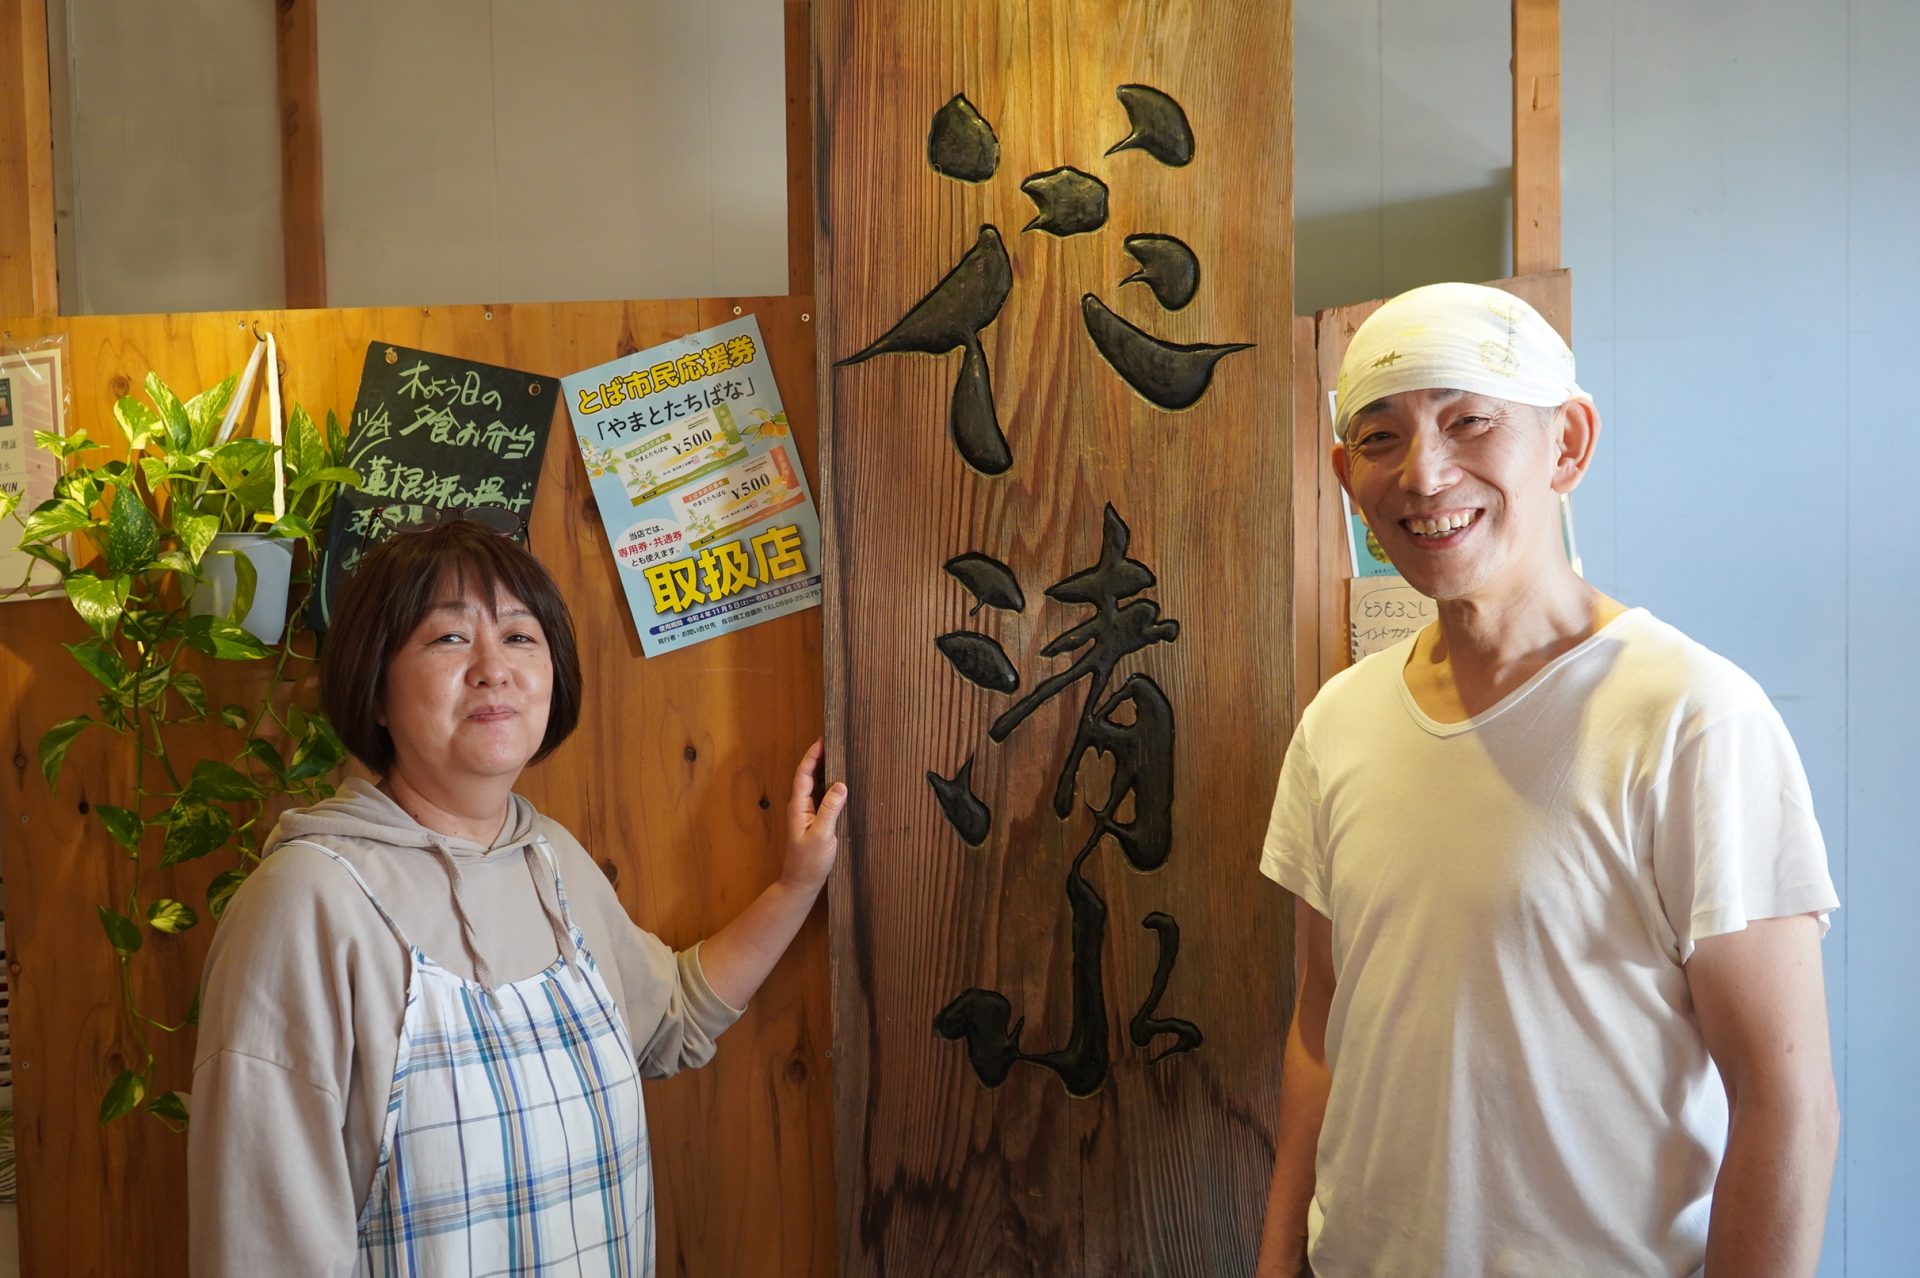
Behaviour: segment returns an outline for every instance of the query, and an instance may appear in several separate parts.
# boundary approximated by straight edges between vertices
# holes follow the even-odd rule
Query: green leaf
[[[251,470],[240,482],[229,487],[228,491],[255,523],[271,523],[271,510],[273,494],[273,471],[270,458]],[[256,527],[239,530],[263,531]]]
[[[37,448],[50,452],[63,461],[75,453],[101,448],[101,444],[89,440],[86,431],[82,429],[64,437],[51,432],[37,430],[32,433]]]
[[[178,1091],[169,1091],[154,1097],[146,1106],[146,1112],[165,1121],[184,1124],[189,1121],[186,1101]],[[188,1023],[194,1023],[198,1017],[192,1017]]]
[[[171,674],[167,683],[180,698],[196,720],[204,720],[208,712],[209,704],[204,682],[198,675],[187,671],[179,671]]]
[[[50,789],[54,788],[71,742],[79,732],[96,723],[90,716],[81,715],[63,721],[53,726],[42,736],[37,749],[39,763]]]
[[[225,726],[237,730],[243,730],[246,726],[250,719],[250,713],[247,708],[238,704],[229,704],[222,707],[219,713],[219,719]]]
[[[102,578],[88,572],[76,572],[69,575],[63,583],[66,594],[77,613],[103,637],[107,636],[124,612],[131,582],[126,576]]]
[[[327,465],[326,447],[314,422],[304,406],[295,403],[289,417],[286,435],[286,462],[291,477],[316,471]]]
[[[127,440],[130,452],[137,453],[145,447],[160,423],[159,414],[145,404],[129,396],[117,400],[114,409],[115,418]]]
[[[255,737],[248,740],[243,753],[257,761],[278,779],[284,780],[287,765],[277,748],[264,739]]]
[[[245,872],[238,869],[229,869],[216,876],[208,888],[207,898],[209,911],[216,922],[222,918],[234,893],[246,878]]]
[[[90,511],[96,506],[104,490],[96,474],[92,469],[82,468],[62,473],[56,480],[53,488],[54,498]]]
[[[204,985],[196,988],[195,993],[185,1017],[185,1022],[190,1025],[195,1025],[199,1024]]]
[[[117,489],[108,520],[109,533],[106,555],[108,569],[117,574],[136,572],[148,566],[159,548],[159,530],[152,515],[131,485],[122,484]]]
[[[154,561],[154,569],[179,573],[195,580],[202,580],[202,575],[199,564],[183,548],[166,551]]]
[[[192,427],[184,406],[174,392],[154,372],[149,372],[145,380],[145,389],[158,411],[158,415],[164,426],[168,449],[177,452],[186,451],[192,448]]]
[[[102,721],[105,726],[117,731],[125,731],[128,725],[126,711],[127,694],[117,690],[100,694],[96,699],[96,705],[102,716]]]
[[[16,488],[0,489],[0,519],[12,514],[17,507],[22,495],[21,489]]]
[[[309,715],[298,703],[292,703],[287,706],[285,714],[285,723],[290,733],[304,741],[309,734]]]
[[[78,643],[62,645],[89,674],[109,688],[117,687],[129,674],[121,653],[115,646],[104,638],[94,637]]]
[[[174,524],[183,548],[196,564],[202,559],[208,547],[219,531],[218,517],[181,510],[174,514]]]
[[[222,659],[237,660],[259,659],[268,655],[268,649],[254,637],[226,618],[208,615],[189,618],[185,627],[185,642],[197,651]]]
[[[210,799],[229,801],[242,801],[260,798],[264,792],[262,787],[229,765],[215,760],[200,760],[195,766],[187,788],[189,792]]]
[[[93,809],[100,821],[117,843],[130,853],[136,849],[145,827],[144,819],[136,812],[112,805],[98,804]]]
[[[147,1083],[138,1075],[129,1069],[120,1073],[106,1091],[100,1107],[100,1123],[109,1123],[133,1111],[145,1097]]]
[[[319,469],[289,480],[287,486],[289,494],[296,495],[317,484],[332,483],[350,487],[357,487],[360,481],[359,472],[349,467],[333,466]]]
[[[345,456],[345,433],[334,411],[329,408],[326,419],[326,432],[327,448],[330,459],[337,459]]]
[[[136,925],[123,914],[104,906],[95,906],[105,932],[114,950],[123,958],[141,949],[142,938]]]
[[[22,544],[30,542],[42,542],[93,526],[94,520],[90,506],[56,499],[42,504],[26,519],[20,540]]]
[[[252,438],[242,438],[229,441],[212,450],[210,466],[216,478],[224,485],[230,488],[234,487],[260,468],[270,464],[273,447],[269,441]]]
[[[304,540],[312,543],[316,535],[308,517],[289,512],[283,515],[274,523],[273,530],[274,535],[286,540]]]
[[[236,581],[234,598],[227,616],[237,625],[243,624],[252,607],[257,587],[257,570],[250,557],[243,553],[236,551],[232,553]]]
[[[210,805],[203,800],[190,794],[177,801],[169,811],[167,829],[160,862],[163,866],[176,864],[205,856],[224,845],[232,833],[232,821],[226,809]]]
[[[296,750],[286,774],[289,783],[323,775],[344,760],[344,748],[330,732],[316,732]]]
[[[130,673],[125,679],[98,697],[96,703],[108,720],[118,726],[118,721],[124,718],[123,711],[133,708],[136,692],[140,693],[141,704],[151,704],[154,699],[151,685],[156,681]]]
[[[184,637],[185,625],[177,613],[155,609],[135,609],[125,613],[124,626],[125,637],[134,642],[148,644],[167,642]]]
[[[48,564],[63,576],[72,571],[71,561],[67,556],[51,545],[42,544],[20,545],[21,551],[31,557]]]
[[[238,378],[233,374],[223,381],[200,392],[184,405],[191,429],[191,446],[195,449],[205,448],[211,443],[221,424],[232,398]]]
[[[157,931],[171,935],[185,931],[197,925],[198,917],[192,908],[179,901],[168,898],[163,898],[153,902],[148,911],[147,918],[148,925]]]

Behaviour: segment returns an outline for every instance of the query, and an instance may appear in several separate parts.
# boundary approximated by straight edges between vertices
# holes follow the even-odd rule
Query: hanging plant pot
[[[189,612],[194,615],[227,615],[232,611],[237,589],[236,556],[244,556],[253,565],[256,582],[251,606],[239,625],[264,644],[276,644],[284,633],[287,616],[287,598],[293,558],[292,542],[260,533],[222,533],[215,536],[200,564],[205,580],[194,585],[188,597]]]

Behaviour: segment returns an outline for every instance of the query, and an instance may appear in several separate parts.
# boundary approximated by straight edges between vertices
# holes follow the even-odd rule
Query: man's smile
[[[1428,515],[1407,517],[1399,522],[1419,541],[1430,543],[1447,542],[1474,524],[1481,513],[1477,508]]]

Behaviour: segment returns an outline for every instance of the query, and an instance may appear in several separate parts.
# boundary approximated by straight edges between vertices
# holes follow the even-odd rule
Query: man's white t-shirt
[[[1712,1189],[1728,1132],[1726,1098],[1699,1031],[1683,967],[1697,940],[1742,929],[1752,919],[1816,913],[1837,907],[1802,765],[1781,719],[1757,683],[1731,664],[1638,608],[1619,616],[1488,711],[1462,723],[1439,724],[1417,708],[1402,676],[1411,639],[1333,678],[1305,711],[1285,759],[1261,869],[1332,922],[1335,989],[1325,1040],[1333,1081],[1318,1150],[1308,1249],[1318,1277],[1692,1275],[1702,1265]]]

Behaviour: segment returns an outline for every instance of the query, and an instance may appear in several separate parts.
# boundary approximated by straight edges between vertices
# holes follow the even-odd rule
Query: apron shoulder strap
[[[557,856],[545,835],[536,835],[533,841],[539,851],[553,882],[557,903],[563,924],[570,934],[578,933],[578,929],[572,916],[567,892],[557,862]]]
[[[302,839],[288,839],[280,847],[296,845],[307,847],[320,852],[330,858],[348,873],[358,886],[400,943],[411,952],[413,948],[412,943],[357,869],[341,854],[319,843]]]

